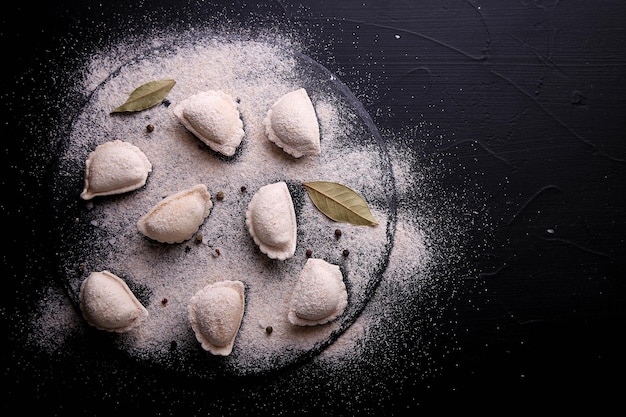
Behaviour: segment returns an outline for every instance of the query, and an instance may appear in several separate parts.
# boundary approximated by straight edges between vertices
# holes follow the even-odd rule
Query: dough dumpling
[[[120,333],[128,331],[137,326],[148,316],[148,311],[137,299],[123,280],[109,271],[105,270],[100,272],[92,272],[81,284],[79,296],[80,306],[83,316],[89,324],[101,330]]]
[[[79,197],[85,200],[89,200],[97,196],[102,196],[125,193],[140,188],[146,183],[148,175],[152,170],[152,165],[144,153],[136,146],[130,143],[119,140],[114,140],[97,146],[89,155],[86,164],[84,179],[84,188]]]
[[[273,105],[267,113],[264,123],[268,139],[294,157],[299,158],[304,155],[320,155],[321,151],[319,125],[314,107],[305,89],[301,88],[284,95]]]
[[[163,243],[180,243],[191,238],[209,214],[212,207],[211,195],[204,184],[199,184],[191,188],[179,192],[162,200],[139,219],[137,226],[140,232],[150,238]]]
[[[210,90],[198,93],[180,102],[174,109],[174,113],[185,127],[199,139],[215,151],[227,156],[232,156],[244,137],[243,123],[240,117],[237,102],[223,91]]]
[[[246,213],[246,224],[250,234],[262,253],[266,254],[269,258],[283,260],[290,258],[295,254],[297,234],[297,227],[294,206],[289,190],[285,182],[281,181],[263,186],[255,193],[248,206]]]
[[[288,318],[292,324],[302,326],[310,326],[322,324],[332,321],[342,314],[347,304],[347,290],[339,266],[327,262],[321,259],[309,258],[300,274],[298,282],[293,292],[289,307]]]
[[[245,301],[245,290],[242,281],[237,281],[226,280],[207,285],[191,298],[189,306],[189,319],[197,340],[201,343],[202,348],[216,355],[226,356],[230,354],[243,317]]]

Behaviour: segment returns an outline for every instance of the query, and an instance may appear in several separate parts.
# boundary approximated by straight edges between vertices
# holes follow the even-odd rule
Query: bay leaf
[[[173,80],[154,80],[146,83],[136,88],[127,99],[126,102],[111,111],[111,113],[128,112],[137,112],[151,107],[160,103],[174,86],[176,82]]]
[[[346,186],[338,183],[325,181],[315,181],[311,182],[302,183],[313,203],[321,212],[334,221],[349,223],[355,225],[378,225],[377,221],[372,214],[367,203],[358,193]]]

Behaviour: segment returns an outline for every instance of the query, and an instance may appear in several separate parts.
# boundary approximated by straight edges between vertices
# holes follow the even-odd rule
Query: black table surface
[[[1,79],[2,201],[0,208],[4,225],[2,317],[4,334],[2,409],[32,411],[42,408],[49,415],[97,415],[126,410],[156,415],[274,414],[321,411],[333,415],[394,415],[410,409],[434,411],[601,410],[620,405],[623,389],[626,305],[626,123],[626,1],[524,0],[313,1],[302,4],[289,1],[245,2],[185,1],[59,1],[46,3],[18,2],[3,10],[0,39],[5,55]],[[416,138],[425,156],[441,155],[459,169],[443,181],[462,175],[468,184],[480,184],[490,218],[489,246],[474,260],[478,275],[460,291],[440,318],[445,339],[430,353],[438,371],[418,379],[415,368],[396,381],[386,381],[335,403],[332,384],[307,387],[300,398],[288,398],[247,383],[220,390],[144,367],[121,369],[101,361],[81,365],[62,357],[34,356],[22,343],[29,296],[46,284],[45,247],[52,240],[45,218],[47,181],[33,174],[33,164],[48,165],[54,156],[32,148],[44,144],[46,122],[58,116],[48,101],[62,90],[63,80],[49,76],[78,56],[149,24],[173,30],[205,21],[217,15],[244,22],[268,22],[316,39],[315,58],[334,72],[357,94],[381,131],[397,131],[413,126],[430,126],[435,135]]]

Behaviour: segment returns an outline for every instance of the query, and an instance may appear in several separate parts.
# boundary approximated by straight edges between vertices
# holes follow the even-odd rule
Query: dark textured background
[[[2,319],[7,353],[3,357],[2,409],[43,407],[53,415],[64,415],[63,410],[91,416],[126,409],[157,415],[255,414],[259,403],[268,404],[263,412],[277,414],[284,408],[304,411],[321,410],[339,414],[397,414],[406,408],[439,411],[524,410],[599,410],[618,405],[624,389],[624,320],[626,316],[626,219],[626,139],[625,135],[626,1],[543,0],[315,1],[305,7],[289,1],[247,2],[140,1],[85,2],[62,0],[43,4],[22,2],[3,9],[0,39],[4,57],[0,96],[2,152],[2,215],[6,249],[2,256]],[[219,16],[259,23],[259,15],[269,22],[302,32],[326,47],[311,51],[313,57],[341,75],[383,131],[426,123],[439,133],[431,138],[414,138],[426,156],[440,154],[462,168],[464,175],[480,176],[494,228],[493,247],[477,260],[480,282],[468,288],[443,317],[459,348],[449,352],[437,352],[441,372],[422,384],[399,383],[397,393],[333,404],[333,394],[324,387],[311,387],[310,398],[261,398],[239,394],[250,387],[227,387],[224,396],[208,396],[206,386],[161,376],[156,369],[110,371],[106,358],[86,364],[29,357],[20,344],[21,314],[27,313],[29,293],[39,288],[47,267],[44,255],[51,240],[46,221],[47,180],[41,176],[53,158],[44,145],[46,120],[57,120],[58,107],[49,105],[64,90],[65,79],[51,76],[85,52],[118,37],[128,36],[148,24],[174,30]]]

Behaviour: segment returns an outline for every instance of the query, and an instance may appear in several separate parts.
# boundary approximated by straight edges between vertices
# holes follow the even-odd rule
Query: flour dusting
[[[119,45],[93,56],[76,87],[89,99],[73,120],[70,135],[63,138],[55,184],[58,198],[54,203],[64,240],[58,248],[61,280],[42,296],[38,311],[33,314],[31,340],[43,350],[56,353],[84,338],[101,337],[85,324],[76,305],[79,285],[91,271],[109,270],[125,280],[150,314],[138,328],[103,340],[107,348],[120,350],[134,359],[204,377],[261,374],[312,361],[325,369],[342,370],[343,384],[353,383],[363,369],[379,363],[380,374],[391,370],[403,357],[394,353],[405,334],[423,354],[424,373],[435,372],[428,354],[430,336],[436,333],[438,317],[458,284],[457,271],[464,268],[464,244],[470,223],[452,214],[472,203],[457,191],[437,187],[438,164],[426,160],[406,139],[407,132],[385,132],[382,137],[356,97],[332,74],[302,53],[303,47],[287,36],[249,38],[208,30],[159,36],[139,52],[136,45]],[[188,307],[191,297],[207,285],[224,280],[239,280],[245,284],[245,309],[231,354],[219,361],[199,346],[189,322]],[[283,261],[269,259],[254,243],[245,225],[245,210],[257,189],[278,181],[285,181],[293,198],[298,226],[297,245],[294,257]],[[154,167],[143,188],[121,195],[100,197],[88,202],[80,200],[85,159],[98,145],[114,140],[128,141],[143,151]],[[341,268],[348,294],[348,305],[341,317],[319,326],[294,326],[287,318],[292,291],[308,258],[320,258]],[[222,91],[237,100],[245,135],[233,156],[223,156],[211,150],[183,126],[173,112],[176,105],[196,93],[209,90]],[[137,220],[162,199],[197,184],[205,184],[213,199],[212,210],[194,237],[180,244],[163,244],[149,240],[137,231]],[[263,123],[268,110],[281,97],[300,88],[307,89],[319,120],[321,153],[295,158],[267,139]],[[339,182],[362,194],[380,225],[374,227],[332,222],[311,203],[301,183],[318,180]],[[135,114],[110,114],[139,84],[158,79],[176,79],[176,84],[162,104]]]

